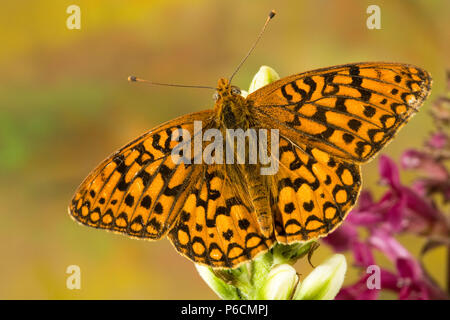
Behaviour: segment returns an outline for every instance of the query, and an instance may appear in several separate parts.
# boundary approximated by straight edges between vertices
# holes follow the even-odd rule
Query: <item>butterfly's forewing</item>
[[[355,203],[360,190],[361,184],[359,165],[351,163],[335,157],[319,149],[308,146],[301,142],[293,142],[281,135],[279,153],[279,172],[273,176],[272,198],[274,198],[273,211],[275,224],[276,238],[278,242],[289,243],[317,238],[326,235],[338,226]]]
[[[364,162],[370,159],[385,145],[419,108],[430,92],[431,84],[431,77],[424,69],[409,65],[392,63],[359,63],[321,69],[284,78],[260,89],[249,95],[247,99],[252,101],[260,123],[264,123],[268,127],[279,128],[281,133],[295,141],[300,140],[313,147],[317,148],[341,158],[357,162]]]
[[[178,251],[197,263],[203,264],[215,267],[235,267],[244,262],[269,249],[273,244],[275,240],[263,238],[251,203],[244,193],[239,193],[233,185],[243,183],[242,181],[231,181],[226,172],[225,165],[210,165],[204,167],[201,177],[197,180],[194,188],[188,191],[187,199],[180,213],[180,217],[169,234],[170,239]]]
[[[74,219],[81,223],[92,227],[105,229],[141,238],[158,239],[167,233],[176,220],[181,207],[184,203],[186,195],[185,191],[200,175],[203,165],[190,164],[185,161],[174,162],[171,153],[174,147],[181,142],[172,139],[181,136],[180,129],[185,129],[190,133],[191,139],[202,132],[194,133],[194,120],[210,123],[213,111],[203,111],[178,118],[168,122],[143,135],[122,148],[100,164],[85,180],[78,189],[69,207],[69,212]],[[178,135],[171,136],[176,130]],[[195,155],[191,151],[191,160]]]

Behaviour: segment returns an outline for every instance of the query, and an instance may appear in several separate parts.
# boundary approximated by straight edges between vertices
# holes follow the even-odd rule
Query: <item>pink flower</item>
[[[404,169],[417,169],[421,171],[426,177],[440,181],[448,181],[449,177],[449,173],[444,165],[438,162],[429,154],[412,149],[409,149],[402,154],[401,160],[401,164]]]
[[[448,141],[448,136],[443,132],[439,132],[432,134],[432,135],[427,143],[430,147],[438,149],[442,149],[447,145]]]
[[[374,249],[379,251],[389,259],[396,268],[396,272],[380,269],[380,281],[382,289],[397,292],[399,299],[442,299],[447,297],[442,290],[426,277],[419,261],[409,253],[407,249],[395,239],[396,234],[408,232],[419,234],[424,234],[441,229],[440,234],[448,234],[444,215],[430,202],[423,198],[422,193],[401,183],[398,167],[389,157],[381,156],[379,164],[381,181],[389,188],[378,201],[374,201],[371,194],[365,190],[361,193],[358,207],[352,210],[343,225],[323,240],[337,252],[351,251],[354,258],[354,265],[363,270],[369,266],[376,264],[373,253]],[[368,288],[367,281],[370,275],[363,273],[360,280],[356,283],[342,289],[336,299],[377,299],[379,295],[379,290]],[[358,228],[365,228],[369,234],[367,238],[361,239],[358,232]]]

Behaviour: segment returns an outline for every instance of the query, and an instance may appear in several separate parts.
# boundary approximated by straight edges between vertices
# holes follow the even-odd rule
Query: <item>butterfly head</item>
[[[241,90],[236,86],[231,85],[228,79],[224,78],[220,78],[218,81],[218,85],[217,86],[216,91],[213,96],[214,100],[217,101],[235,97],[240,96],[241,92]]]
[[[219,79],[215,94],[214,93],[215,106],[215,110],[217,117],[221,123],[225,125],[225,127],[231,128],[234,127],[243,120],[243,114],[245,114],[246,106],[247,106],[245,98],[241,94],[241,90],[237,87],[230,84],[229,80],[225,78]]]

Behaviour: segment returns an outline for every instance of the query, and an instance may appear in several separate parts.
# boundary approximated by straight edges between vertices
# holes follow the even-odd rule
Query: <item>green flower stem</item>
[[[253,300],[260,299],[326,300],[333,299],[339,291],[342,285],[347,267],[345,257],[340,254],[336,254],[317,267],[305,278],[301,281],[292,265],[298,260],[305,257],[309,252],[315,248],[314,243],[310,241],[304,244],[285,245],[277,244],[269,251],[253,260],[234,269],[214,269],[204,266],[196,265],[198,272],[205,281],[220,298],[227,300]],[[282,258],[275,259],[275,255]]]

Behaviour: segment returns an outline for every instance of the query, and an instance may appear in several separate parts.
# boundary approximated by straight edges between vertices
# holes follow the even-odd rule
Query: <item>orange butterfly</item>
[[[431,77],[425,70],[411,65],[395,63],[355,63],[310,71],[286,77],[261,88],[244,98],[238,89],[226,79],[219,79],[214,109],[186,115],[170,121],[148,132],[125,146],[105,160],[86,178],[77,191],[69,207],[70,214],[76,221],[92,227],[110,230],[138,238],[157,240],[167,235],[179,253],[197,263],[217,267],[233,268],[268,250],[277,242],[290,244],[319,238],[327,235],[340,225],[357,200],[361,185],[360,166],[375,156],[420,107],[431,91]],[[277,129],[279,133],[278,171],[272,175],[260,175],[261,164],[238,163],[232,164],[198,163],[194,160],[200,150],[189,152],[188,161],[176,162],[170,154],[179,143],[189,143],[189,139],[177,141],[172,138],[181,131],[188,132],[191,140],[210,129],[216,129],[226,134],[226,129],[251,129]],[[196,131],[194,122],[201,121],[204,127]],[[200,153],[208,146],[203,140]]]

